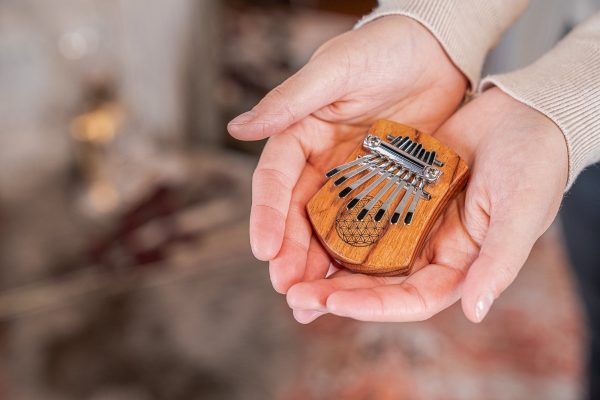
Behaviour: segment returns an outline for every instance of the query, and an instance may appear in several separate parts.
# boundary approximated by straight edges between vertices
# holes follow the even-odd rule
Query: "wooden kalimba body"
[[[347,268],[356,272],[378,275],[401,275],[410,273],[413,262],[422,249],[429,232],[451,198],[463,189],[468,178],[468,167],[458,155],[431,136],[404,125],[389,121],[378,121],[370,129],[361,146],[352,153],[345,163],[327,172],[328,182],[312,197],[307,206],[307,211],[315,233],[332,257]]]

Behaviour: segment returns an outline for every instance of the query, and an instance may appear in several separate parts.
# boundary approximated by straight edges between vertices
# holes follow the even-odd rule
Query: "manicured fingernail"
[[[254,119],[257,115],[257,111],[251,110],[240,115],[230,121],[228,125],[242,125],[248,123]]]
[[[494,297],[493,293],[489,291],[479,297],[475,307],[475,312],[476,322],[481,322],[485,317],[489,311],[494,301]]]
[[[294,317],[298,322],[303,324],[307,324],[315,320],[321,316],[325,314],[325,313],[317,311],[309,310],[295,310],[293,311]]]

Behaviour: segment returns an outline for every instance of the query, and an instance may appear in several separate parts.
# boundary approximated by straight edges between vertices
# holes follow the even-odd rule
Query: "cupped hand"
[[[242,140],[255,140],[269,137],[253,177],[253,196],[250,223],[251,245],[256,258],[269,261],[272,284],[279,293],[286,293],[294,283],[324,278],[330,265],[328,256],[312,234],[305,210],[306,203],[324,182],[325,171],[345,159],[360,142],[371,124],[381,118],[393,119],[426,131],[436,130],[462,102],[467,84],[465,77],[452,63],[431,33],[418,23],[406,17],[388,16],[337,37],[323,45],[300,71],[272,91],[253,109],[230,122],[228,128],[231,135]]]
[[[417,271],[408,277],[373,277],[341,271],[328,278],[302,282],[295,285],[288,291],[288,302],[300,322],[309,322],[324,313],[371,321],[411,321],[427,319],[461,299],[464,313],[474,323],[483,319],[494,301],[512,282],[526,260],[535,241],[548,227],[557,213],[568,176],[567,148],[561,130],[548,118],[494,87],[459,110],[434,134],[437,138],[458,152],[471,167],[471,176],[466,191],[453,200],[434,228],[415,266]]]

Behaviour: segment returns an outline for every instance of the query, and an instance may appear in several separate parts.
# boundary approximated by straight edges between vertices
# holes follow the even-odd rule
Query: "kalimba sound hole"
[[[372,197],[368,196],[359,201],[355,206],[349,209],[345,206],[341,208],[336,217],[336,230],[340,238],[347,244],[358,247],[363,247],[371,245],[377,242],[384,232],[387,224],[387,219],[383,219],[376,221],[374,217],[383,202],[379,202],[363,217],[361,214],[362,220],[358,220],[357,217],[365,205],[369,202]]]

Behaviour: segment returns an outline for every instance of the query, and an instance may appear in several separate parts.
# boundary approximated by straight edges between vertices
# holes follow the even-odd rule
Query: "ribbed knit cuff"
[[[389,15],[403,15],[416,20],[429,29],[438,40],[452,61],[465,75],[469,80],[471,89],[475,90],[478,86],[484,60],[488,52],[496,43],[502,34],[523,11],[529,0],[380,0],[379,5],[372,13],[364,17],[356,24],[355,29],[378,18]]]
[[[485,90],[495,85],[517,100],[541,112],[553,121],[562,131],[565,137],[569,158],[569,176],[567,190],[580,172],[586,167],[600,160],[600,12],[571,33],[546,55],[527,67],[510,73],[486,77],[481,84],[481,90]]]

